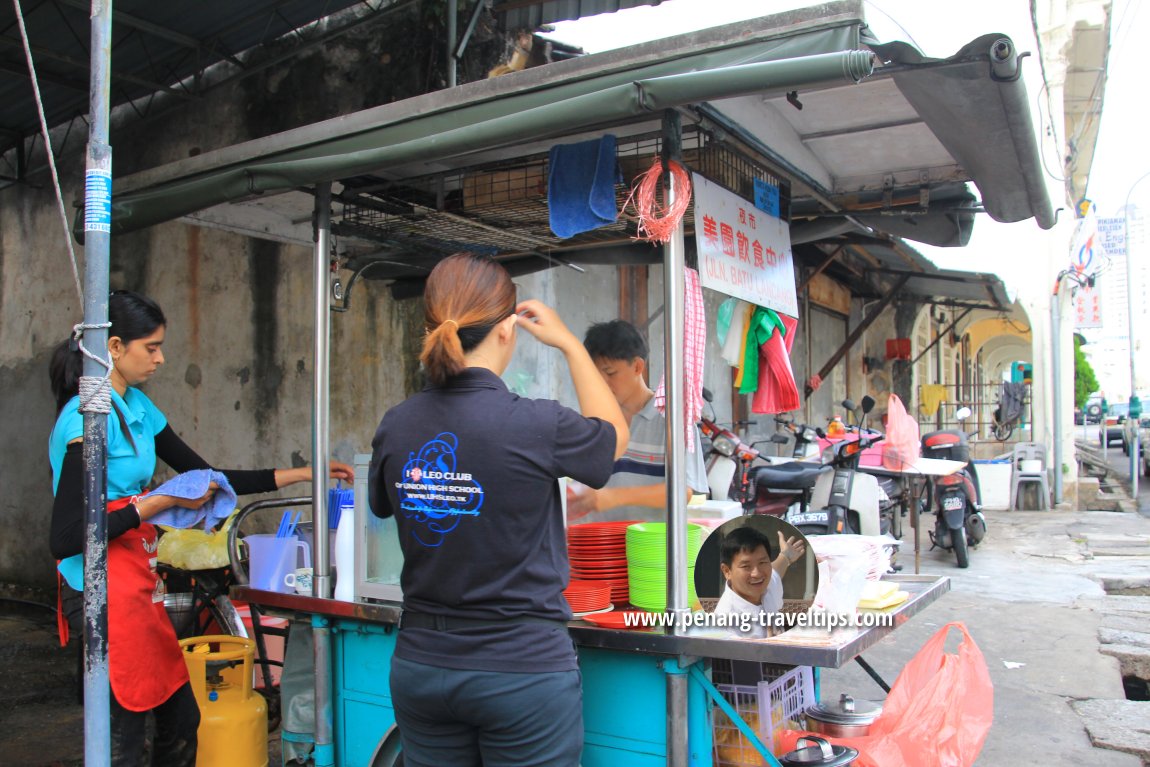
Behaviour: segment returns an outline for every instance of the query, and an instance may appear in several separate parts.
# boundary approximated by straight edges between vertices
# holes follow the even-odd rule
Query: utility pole
[[[1137,392],[1135,336],[1135,274],[1132,244],[1129,235],[1129,207],[1131,195],[1136,186],[1150,175],[1150,170],[1140,176],[1128,189],[1123,208],[1123,225],[1125,244],[1127,277],[1128,327],[1128,341],[1130,376],[1130,395],[1127,419],[1133,419],[1132,440],[1129,447],[1131,495],[1137,505],[1140,464],[1140,435],[1139,422],[1141,415],[1141,405]]]

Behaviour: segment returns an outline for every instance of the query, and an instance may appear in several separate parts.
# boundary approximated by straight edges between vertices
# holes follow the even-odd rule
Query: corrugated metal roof
[[[196,85],[181,83],[211,65],[227,60],[238,62],[237,55],[254,47],[274,41],[317,20],[361,4],[361,0],[199,0],[195,3],[146,0],[116,0],[113,11],[111,100],[114,107],[164,91],[180,98],[196,99]],[[52,0],[45,2],[21,4],[48,124],[53,127],[89,111],[90,3],[86,0]],[[0,153],[6,152],[28,136],[40,132],[23,44],[11,2],[0,4]],[[304,44],[323,30],[311,30],[292,44]]]

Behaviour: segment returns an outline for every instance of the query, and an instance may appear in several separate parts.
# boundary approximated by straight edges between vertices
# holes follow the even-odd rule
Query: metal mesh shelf
[[[630,240],[636,233],[636,223],[624,207],[630,192],[630,183],[658,159],[662,143],[659,133],[619,139],[616,156],[625,183],[616,185],[616,202],[621,214],[616,223],[566,239],[560,239],[550,230],[547,194],[548,154],[541,154],[445,173],[440,173],[393,183],[370,179],[359,185],[349,184],[340,198],[343,203],[342,218],[335,228],[337,232],[403,249],[425,249],[445,253],[467,250],[497,255],[514,253],[559,251]],[[693,126],[684,129],[681,148],[685,166],[746,199],[752,199],[755,177],[779,186],[785,212],[790,187],[744,154],[713,139],[710,135]],[[688,232],[692,231],[693,203],[685,217]]]

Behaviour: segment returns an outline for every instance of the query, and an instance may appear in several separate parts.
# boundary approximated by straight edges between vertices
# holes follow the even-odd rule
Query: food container
[[[839,767],[853,763],[858,758],[859,750],[847,746],[839,745],[833,745],[824,739],[816,736],[806,736],[799,739],[796,743],[796,749],[782,756],[779,761],[785,767]],[[809,746],[803,747],[805,743],[814,744]]]
[[[869,701],[856,701],[850,694],[843,693],[837,703],[820,703],[806,709],[807,726],[810,731],[834,737],[858,737],[867,735],[871,724],[881,713],[882,709],[880,705]]]

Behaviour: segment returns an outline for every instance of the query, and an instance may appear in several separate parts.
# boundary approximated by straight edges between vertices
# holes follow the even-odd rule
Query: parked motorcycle
[[[864,451],[880,442],[885,437],[882,433],[866,428],[862,419],[873,409],[875,401],[867,395],[862,401],[860,422],[853,427],[848,424],[842,440],[827,444],[831,457],[828,463],[833,472],[828,480],[825,476],[817,477],[812,494],[812,508],[808,510],[789,510],[787,520],[806,535],[849,533],[868,535],[878,535],[884,532],[880,509],[881,495],[876,478],[859,472],[859,463]],[[844,399],[843,405],[849,413],[857,410],[853,402]]]
[[[777,434],[767,439],[748,443],[743,441],[733,429],[718,424],[714,419],[712,410],[712,417],[701,416],[699,427],[705,440],[704,451],[708,485],[711,498],[721,500],[735,500],[743,506],[745,513],[752,513],[754,493],[752,476],[756,468],[755,463],[763,457],[757,446],[766,443],[784,444],[788,441],[784,435]],[[702,389],[703,398],[709,405],[712,401],[712,394],[707,388]],[[733,425],[755,425],[757,421],[744,421]]]
[[[770,441],[781,444],[792,443],[791,458],[767,459],[767,465],[754,466],[750,472],[750,496],[753,500],[747,507],[747,513],[784,517],[792,510],[796,513],[807,512],[820,477],[829,476],[833,468],[818,461],[820,454],[819,439],[824,436],[821,429],[804,424],[796,424],[789,414],[779,414],[774,419],[781,430]],[[790,433],[789,438],[781,432]]]
[[[960,430],[943,430],[926,433],[921,439],[923,457],[961,461],[965,464],[963,469],[953,474],[934,478],[928,485],[927,508],[933,510],[936,516],[935,530],[930,533],[933,546],[953,551],[959,568],[969,567],[969,549],[978,545],[983,539],[987,531],[986,521],[981,511],[981,495],[977,474],[970,456],[967,434]],[[956,413],[959,421],[965,420],[972,412],[965,406]]]

